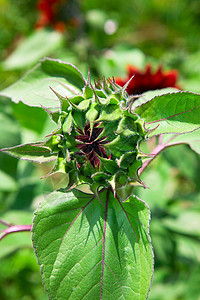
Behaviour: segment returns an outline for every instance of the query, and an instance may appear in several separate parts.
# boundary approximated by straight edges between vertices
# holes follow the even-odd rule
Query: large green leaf
[[[56,31],[52,31],[44,29],[45,30],[35,30],[30,36],[20,43],[18,47],[8,56],[6,60],[3,61],[2,66],[7,70],[19,69],[23,69],[28,67],[36,63],[40,59],[47,55],[49,55],[55,51],[61,44],[63,40],[63,35]]]
[[[153,254],[148,230],[149,222],[149,210],[145,204],[135,197],[130,198],[127,202],[121,203],[113,196],[112,192],[104,190],[100,194],[100,200],[92,195],[86,194],[76,190],[67,193],[57,192],[50,194],[48,198],[42,202],[35,214],[33,229],[33,244],[36,252],[43,276],[43,280],[50,299],[56,300],[61,299],[108,299],[146,299],[150,287],[153,269]]]
[[[164,133],[183,133],[190,132],[200,127],[200,95],[188,92],[179,92],[175,93],[167,94],[160,96],[158,96],[136,108],[134,111],[136,113],[144,120],[146,124],[146,128],[155,130],[150,133],[149,136],[152,136]]]
[[[47,112],[42,108],[36,107],[31,107],[27,105],[20,101],[21,102],[17,103],[11,102],[11,106],[13,111],[13,114],[20,124],[21,126],[36,132],[40,134],[43,130],[48,116]]]
[[[1,95],[9,97],[13,101],[17,103],[20,101],[30,106],[45,106],[43,107],[58,109],[60,106],[59,100],[49,87],[51,87],[57,92],[65,97],[65,96],[69,97],[76,94],[80,93],[85,84],[85,81],[82,75],[78,69],[72,65],[55,59],[45,58],[34,68],[29,72],[21,79],[9,87],[1,91]]]
[[[149,101],[154,98],[154,97],[159,96],[170,93],[176,92],[180,91],[178,89],[174,88],[172,88],[168,87],[168,88],[153,90],[147,91],[142,94],[137,98],[134,101],[131,107],[132,112],[136,107],[137,107]]]

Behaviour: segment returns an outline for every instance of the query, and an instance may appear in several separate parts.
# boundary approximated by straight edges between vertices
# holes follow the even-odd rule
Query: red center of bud
[[[104,128],[99,128],[100,123],[93,124],[95,125],[91,131],[90,125],[91,124],[87,123],[83,131],[79,128],[76,129],[76,131],[79,135],[75,136],[75,139],[81,142],[80,144],[77,144],[77,146],[81,152],[81,153],[78,154],[82,156],[85,155],[94,168],[95,167],[99,168],[100,166],[100,161],[99,157],[108,158],[107,154],[103,145],[104,145],[109,142],[106,141],[107,137],[103,137],[99,138],[99,136],[102,132]]]

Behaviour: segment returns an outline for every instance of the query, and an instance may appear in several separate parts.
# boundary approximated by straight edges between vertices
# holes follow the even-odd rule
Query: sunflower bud
[[[47,144],[53,151],[58,153],[58,160],[62,167],[69,176],[69,183],[67,188],[78,186],[84,183],[89,185],[92,192],[97,193],[99,189],[103,187],[107,188],[111,186],[116,196],[124,200],[128,198],[132,193],[133,188],[138,182],[141,183],[137,173],[142,164],[139,149],[140,142],[145,139],[147,132],[144,128],[143,122],[138,115],[134,114],[131,110],[131,100],[125,91],[127,85],[122,88],[117,85],[114,79],[104,79],[92,85],[89,79],[81,95],[77,95],[68,99],[54,91],[61,103],[61,108],[58,120],[59,128],[51,137]]]

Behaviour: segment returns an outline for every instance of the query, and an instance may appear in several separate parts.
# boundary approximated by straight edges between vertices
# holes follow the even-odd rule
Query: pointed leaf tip
[[[42,163],[43,162],[52,161],[56,159],[57,155],[54,153],[52,153],[51,149],[43,145],[41,144],[43,143],[33,143],[29,144],[24,144],[8,148],[4,148],[0,150],[1,151],[6,153],[17,158],[30,161]]]

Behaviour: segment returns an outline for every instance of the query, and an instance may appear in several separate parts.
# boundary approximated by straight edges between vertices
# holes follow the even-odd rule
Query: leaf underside
[[[40,206],[35,214],[33,229],[33,244],[36,252],[43,276],[43,280],[50,299],[131,299],[146,299],[150,287],[153,269],[153,253],[148,230],[149,222],[149,210],[145,204],[135,197],[131,197],[127,202],[121,203],[113,196],[112,192],[105,190],[101,192],[99,199],[92,195],[86,194],[76,190],[66,193],[56,192],[52,193]]]

